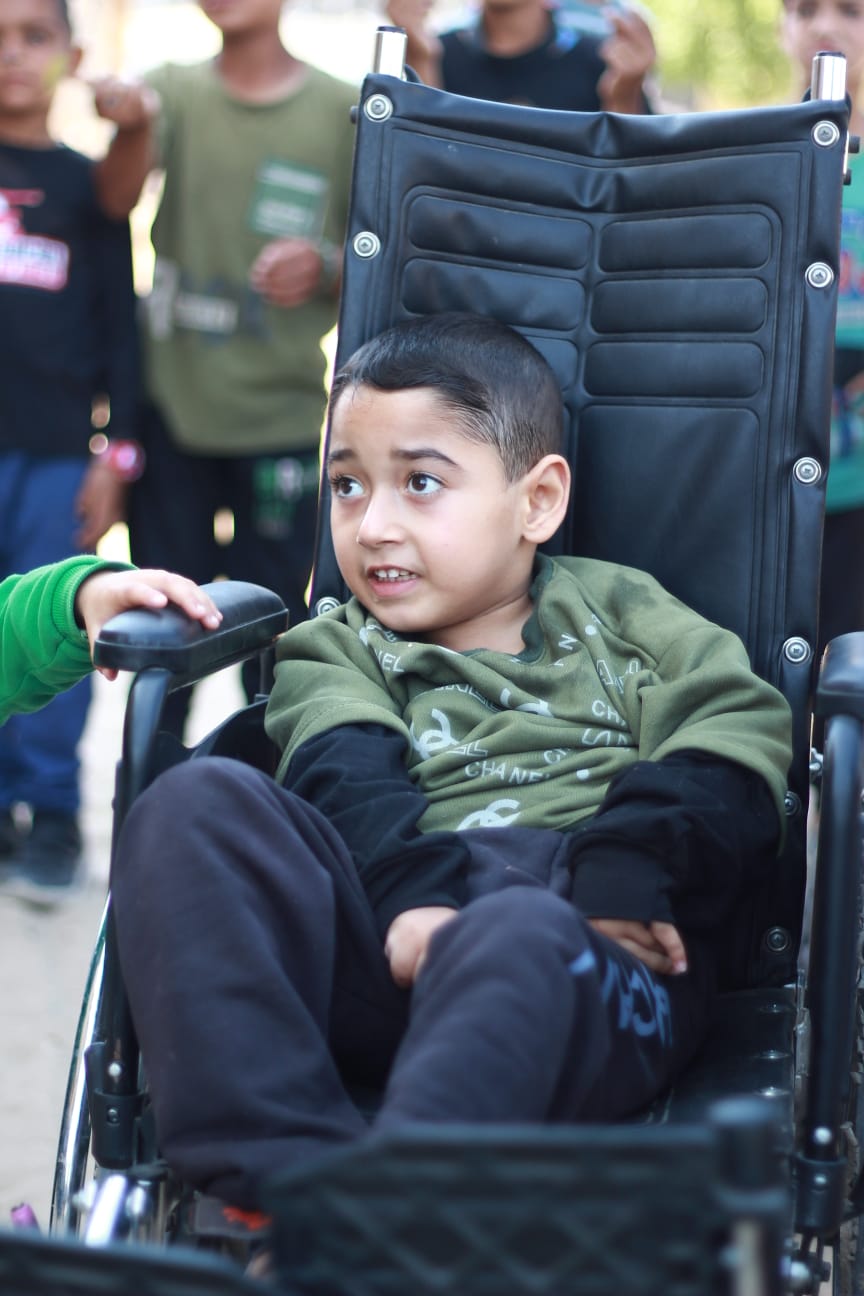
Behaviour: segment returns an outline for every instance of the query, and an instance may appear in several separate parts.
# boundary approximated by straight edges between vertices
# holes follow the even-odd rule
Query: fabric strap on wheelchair
[[[826,101],[721,115],[637,117],[549,112],[466,99],[383,76],[371,76],[361,92],[338,361],[397,319],[455,309],[489,313],[521,330],[549,360],[561,383],[569,420],[567,450],[576,474],[568,520],[550,548],[646,568],[678,597],[743,637],[756,670],[784,691],[797,718],[786,854],[751,951],[746,981],[783,980],[790,972],[800,917],[809,734],[807,721],[828,439],[828,415],[846,104]],[[325,510],[313,600],[344,595],[332,554]]]

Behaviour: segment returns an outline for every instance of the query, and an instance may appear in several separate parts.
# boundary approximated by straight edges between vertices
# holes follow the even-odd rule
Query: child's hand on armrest
[[[655,972],[668,975],[677,975],[687,971],[686,951],[680,935],[671,923],[657,921],[647,924],[630,920],[606,919],[593,918],[589,920],[594,929],[608,937],[636,956]]]
[[[402,911],[391,923],[387,933],[384,950],[394,981],[402,988],[410,987],[415,981],[425,961],[429,942],[435,931],[456,916],[458,910],[442,906],[429,906]]]
[[[165,607],[169,601],[181,608],[188,616],[199,621],[208,629],[218,628],[223,616],[208,596],[192,581],[175,573],[159,570],[123,570],[119,571],[98,571],[86,578],[78,588],[75,599],[75,616],[87,632],[92,654],[94,644],[104,624],[115,615],[135,607],[158,609]],[[106,668],[99,668],[106,678],[115,679],[118,671]]]

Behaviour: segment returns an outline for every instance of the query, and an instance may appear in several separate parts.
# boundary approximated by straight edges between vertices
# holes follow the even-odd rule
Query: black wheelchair
[[[842,187],[849,146],[842,58],[820,54],[807,103],[732,113],[638,118],[551,112],[458,98],[405,79],[399,30],[379,30],[376,63],[359,96],[352,207],[339,335],[340,358],[398,318],[456,309],[484,311],[520,329],[549,360],[565,395],[575,487],[567,519],[552,548],[648,569],[682,600],[743,638],[755,669],[785,694],[796,718],[784,848],[763,888],[730,922],[731,967],[708,1043],[676,1087],[636,1120],[602,1127],[449,1127],[382,1140],[373,1151],[350,1150],[272,1184],[269,1202],[279,1290],[333,1296],[474,1296],[688,1296],[814,1293],[828,1280],[836,1296],[864,1293],[864,1178],[861,796],[864,755],[864,636],[832,641],[818,672],[814,652]],[[75,1046],[55,1181],[51,1238],[0,1239],[0,1290],[14,1292],[238,1292],[262,1289],[237,1266],[255,1230],[175,1182],[160,1158],[148,1111],[146,1079],[118,968],[109,901]],[[103,630],[100,661],[134,672],[116,786],[116,826],[138,793],[170,763],[224,753],[272,771],[275,757],[261,728],[271,644],[285,624],[279,599],[258,587],[227,582],[210,588],[226,613],[222,629],[206,635],[176,612],[124,614]],[[166,694],[228,664],[261,654],[263,694],[190,752],[158,729]],[[325,486],[312,600],[315,615],[345,598],[329,541]],[[813,712],[825,721],[824,751],[810,750]]]

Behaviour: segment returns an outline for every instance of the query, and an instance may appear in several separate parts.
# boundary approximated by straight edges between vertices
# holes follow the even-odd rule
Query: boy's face
[[[80,60],[80,51],[72,45],[69,31],[61,16],[56,0],[0,0],[0,118],[18,118],[47,113],[57,84],[63,77],[74,73]]]
[[[550,7],[547,0],[482,0],[481,9],[483,13],[503,14],[520,10],[524,12],[548,12]]]
[[[783,45],[788,55],[800,65],[805,77],[809,81],[813,57],[821,51],[837,51],[846,55],[848,80],[853,91],[857,86],[864,71],[864,0],[785,0],[782,22]]]
[[[254,30],[267,30],[278,31],[284,0],[199,0],[200,8],[208,19],[225,35],[245,34]]]
[[[468,440],[458,429],[457,419],[431,388],[384,392],[363,387],[343,391],[332,413],[327,469],[332,492],[331,529],[336,557],[347,585],[360,601],[385,626],[404,635],[437,643],[458,652],[483,647],[512,652],[522,649],[520,630],[530,610],[528,592],[535,542],[526,538],[526,477],[509,483],[495,448]]]

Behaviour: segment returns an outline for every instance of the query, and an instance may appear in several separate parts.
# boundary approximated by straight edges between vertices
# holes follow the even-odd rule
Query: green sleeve
[[[634,678],[638,702],[638,736],[640,757],[658,761],[677,751],[703,751],[738,763],[760,775],[770,787],[782,823],[784,819],[784,799],[791,756],[791,711],[781,693],[752,672],[745,648],[737,636],[710,623],[697,621],[670,640],[654,669]]]
[[[80,585],[95,570],[121,570],[127,565],[105,562],[91,555],[72,558],[19,575],[10,576],[0,583],[0,724],[13,713],[34,711],[45,705],[57,693],[71,686],[90,671],[91,663],[87,637],[75,620],[74,608],[75,596]]]
[[[732,761],[760,775],[771,789],[781,822],[785,824],[784,799],[791,756],[792,721],[790,708],[781,693],[753,672],[745,646],[736,634],[711,622],[669,594],[654,578],[642,571],[589,560],[560,560],[556,564],[576,573],[601,629],[601,636],[619,659],[632,659],[618,682],[629,728],[635,738],[640,759],[659,761],[675,752],[698,751]]]

